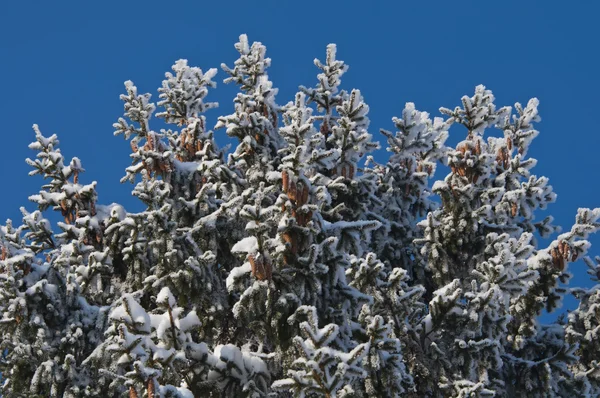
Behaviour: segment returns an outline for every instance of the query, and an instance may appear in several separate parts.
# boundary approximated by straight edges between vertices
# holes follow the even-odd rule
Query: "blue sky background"
[[[26,198],[38,191],[42,180],[26,176],[30,170],[23,160],[35,154],[26,147],[35,138],[30,126],[37,122],[45,135],[58,133],[65,158],[79,157],[87,171],[81,180],[97,180],[100,203],[122,202],[131,212],[142,209],[130,196],[132,185],[119,183],[129,162],[130,146],[120,137],[114,137],[112,125],[124,110],[118,96],[124,92],[123,81],[132,79],[141,92],[152,92],[154,100],[165,73],[177,59],[184,58],[205,70],[224,62],[231,66],[237,54],[233,46],[240,33],[248,33],[250,41],[263,41],[273,62],[269,77],[280,90],[277,103],[284,104],[293,98],[298,85],[315,85],[317,71],[312,62],[315,56],[323,60],[327,43],[338,43],[338,57],[351,65],[343,80],[344,88],[360,88],[370,106],[371,132],[380,139],[379,128],[393,129],[391,117],[400,114],[406,101],[416,102],[417,108],[438,116],[437,108],[459,106],[461,95],[470,94],[479,83],[493,90],[499,106],[526,103],[531,96],[540,98],[541,132],[529,154],[538,159],[537,174],[549,176],[559,200],[548,210],[565,229],[570,228],[578,207],[599,207],[600,129],[595,121],[600,107],[599,2],[521,1],[408,1],[226,1],[47,2],[6,0],[0,6],[0,105],[2,150],[0,160],[0,219],[20,219],[19,206],[33,207]],[[207,97],[221,106],[206,115],[213,126],[218,115],[231,113],[235,87],[221,84]],[[583,262],[570,265],[576,276],[574,284],[589,285]],[[461,130],[453,129],[450,140],[453,144],[465,138]],[[600,236],[592,237],[592,254],[600,254]],[[222,71],[216,76],[219,83],[226,76]],[[571,308],[574,302],[569,299],[564,307]]]

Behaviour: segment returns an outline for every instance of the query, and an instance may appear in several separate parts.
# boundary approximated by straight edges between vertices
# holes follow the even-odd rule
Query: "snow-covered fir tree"
[[[587,258],[588,235],[600,229],[600,209],[579,209],[573,226],[562,235],[544,210],[557,199],[547,178],[533,173],[536,160],[528,156],[528,149],[537,134],[538,101],[500,107],[491,91],[480,85],[454,109],[442,108],[435,118],[408,102],[392,120],[395,130],[371,131],[368,106],[359,89],[341,86],[349,67],[337,57],[336,45],[328,45],[313,87],[300,86],[296,96],[282,100],[268,73],[272,66],[264,45],[242,35],[235,47],[239,55],[231,67],[222,63],[226,82],[237,86],[233,113],[209,121],[204,113],[219,106],[208,99],[216,84],[217,69],[203,70],[179,59],[165,76],[156,104],[130,81],[125,83],[124,114],[114,125],[115,133],[130,142],[132,162],[121,181],[135,184],[132,193],[146,208],[136,214],[115,203],[102,205],[96,182],[87,181],[80,159],[65,160],[56,135],[46,136],[36,125],[30,173],[46,180],[19,222],[8,220],[0,229],[0,334],[2,397],[493,397],[600,397],[600,258]],[[578,308],[550,325],[539,322],[542,311],[555,312],[568,292],[580,300]],[[569,286],[569,263],[584,260],[595,286],[587,289]],[[445,144],[455,125],[462,125],[467,134],[454,149]],[[232,152],[219,148],[215,138],[220,133],[238,142]],[[390,156],[373,155],[382,145]]]

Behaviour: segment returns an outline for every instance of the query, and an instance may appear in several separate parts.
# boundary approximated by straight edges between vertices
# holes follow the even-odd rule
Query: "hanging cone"
[[[327,122],[325,121],[321,124],[320,131],[327,139],[328,132],[329,134]]]
[[[291,181],[289,186],[288,197],[291,200],[295,202],[297,198],[297,194],[296,183],[293,181]]]
[[[147,148],[145,149],[149,150],[153,150],[154,149],[154,145],[153,138],[155,138],[151,135],[150,134],[147,138],[147,145],[146,143]]]
[[[503,155],[502,148],[500,148],[499,150],[498,148],[496,159],[497,162],[500,166],[503,162]]]
[[[568,260],[570,256],[571,252],[571,248],[570,248],[569,244],[564,241],[562,241],[558,244],[562,243],[562,248],[560,248],[562,255],[565,260]]]
[[[306,185],[304,185],[301,197],[301,205],[303,205],[307,203],[308,202],[309,192],[309,187]]]
[[[250,263],[251,267],[251,272],[254,277],[256,273],[256,260],[254,256],[255,255],[249,255],[248,258],[248,262]]]
[[[267,261],[265,263],[265,279],[267,280],[271,280],[272,278],[272,268],[271,264]]]
[[[551,254],[554,266],[559,270],[563,272],[565,264],[565,260],[564,258],[559,251],[560,250],[556,247],[551,250]]]
[[[297,252],[298,245],[297,238],[296,234],[293,233],[289,231],[287,231],[282,235],[283,241],[287,244],[289,244],[290,250],[291,253],[295,255]]]
[[[298,224],[302,226],[305,226],[305,217],[304,213],[296,213],[296,219]]]
[[[282,233],[282,239],[284,243],[289,243],[291,246],[291,243],[293,239],[292,235],[290,231],[285,231],[287,232]]]
[[[129,398],[138,398],[138,395],[134,387],[132,386],[130,386],[129,391]]]
[[[149,378],[147,382],[147,398],[156,398],[155,391],[155,384],[153,379],[151,378]]]
[[[251,265],[252,274],[257,280],[261,281],[266,280],[270,280],[272,275],[271,274],[271,267],[269,263],[265,261],[264,257],[260,255],[256,258],[254,255],[250,255],[248,259]]]
[[[287,170],[283,170],[282,173],[282,189],[284,193],[287,193],[289,184],[289,176]]]

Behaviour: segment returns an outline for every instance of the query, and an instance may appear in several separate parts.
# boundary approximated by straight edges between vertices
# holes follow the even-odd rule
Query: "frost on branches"
[[[0,226],[0,312],[2,397],[503,397],[600,396],[600,283],[589,289],[568,288],[570,263],[583,258],[595,283],[600,281],[600,259],[588,259],[588,235],[600,229],[600,209],[579,209],[570,231],[560,234],[544,211],[556,198],[547,178],[534,175],[536,160],[528,156],[539,118],[537,98],[510,108],[497,106],[492,92],[480,85],[454,109],[442,108],[436,118],[408,103],[393,120],[392,130],[374,134],[369,122],[369,108],[359,89],[342,89],[342,78],[349,66],[337,58],[335,45],[328,45],[324,61],[314,60],[319,71],[313,87],[303,87],[284,103],[268,74],[271,62],[262,43],[250,43],[244,34],[235,46],[239,57],[229,66],[222,64],[226,82],[238,86],[233,113],[208,121],[203,112],[219,105],[208,100],[216,84],[217,69],[201,70],[180,59],[164,77],[156,105],[130,81],[125,83],[124,114],[114,125],[115,133],[130,142],[132,162],[121,181],[134,184],[133,193],[146,207],[141,213],[128,212],[122,205],[98,203],[97,183],[86,180],[81,160],[64,158],[56,135],[46,136],[36,125],[30,175],[41,175],[46,182],[31,199],[36,208],[22,211],[22,222]],[[555,312],[567,292],[580,299],[578,308],[552,325],[539,323],[541,311]],[[453,125],[462,125],[468,133],[454,149],[445,145]],[[214,134],[226,134],[238,142],[231,154],[217,146]],[[373,157],[380,141],[386,145],[390,157]],[[448,174],[436,182],[434,173],[442,165]],[[51,210],[60,213],[58,223],[49,222]],[[157,130],[155,117],[168,127]],[[540,245],[539,238],[550,238],[548,245]]]

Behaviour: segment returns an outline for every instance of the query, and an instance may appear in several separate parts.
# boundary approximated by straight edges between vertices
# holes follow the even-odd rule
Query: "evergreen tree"
[[[396,132],[380,131],[390,156],[386,159],[373,154],[381,146],[370,131],[369,108],[359,89],[343,90],[341,82],[349,67],[336,57],[336,45],[327,46],[325,62],[314,60],[319,72],[315,87],[302,87],[286,105],[276,103],[277,90],[267,74],[271,64],[265,46],[242,35],[235,47],[239,55],[231,68],[223,64],[227,82],[237,85],[233,114],[217,117],[214,129],[238,141],[233,153],[219,148],[204,112],[219,105],[207,100],[218,70],[193,67],[180,59],[164,77],[156,105],[130,81],[125,83],[124,116],[114,124],[115,132],[130,142],[132,164],[121,181],[134,184],[132,194],[144,204],[143,212],[130,212],[118,204],[100,205],[96,182],[82,183],[84,169],[78,157],[67,162],[60,151],[57,135],[47,137],[34,125],[35,140],[30,146],[38,155],[27,163],[47,181],[31,199],[37,209],[22,209],[22,222],[0,226],[0,331],[2,395],[6,397],[433,397],[563,397],[600,395],[600,287],[600,260],[585,257],[589,249],[588,235],[600,229],[600,209],[579,209],[572,229],[559,235],[551,216],[539,216],[556,198],[548,179],[532,174],[536,161],[526,154],[537,134],[538,100],[499,108],[491,91],[480,85],[454,109],[440,108],[441,117],[432,118],[409,102],[393,122]],[[586,289],[569,286],[569,264],[582,257],[596,286]],[[580,300],[578,309],[550,324],[540,323],[542,311],[555,312],[568,292]],[[453,125],[462,125],[468,134],[454,149],[445,145]],[[166,127],[155,131],[156,118]],[[448,174],[438,181],[436,171]]]

